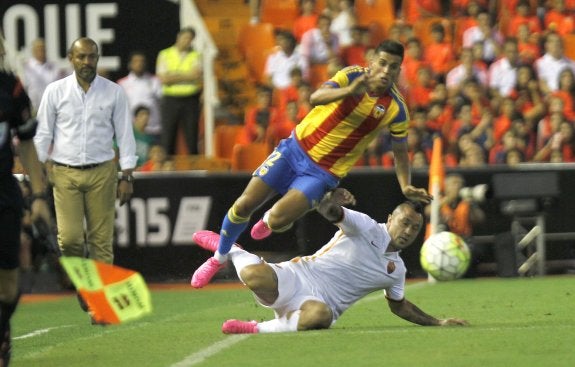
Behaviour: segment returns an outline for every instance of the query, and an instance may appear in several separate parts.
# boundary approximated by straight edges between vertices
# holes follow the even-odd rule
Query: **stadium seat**
[[[237,141],[238,136],[242,132],[243,126],[241,125],[220,125],[215,128],[214,135],[214,142],[215,156],[219,158],[226,159],[231,161],[233,149]]]
[[[394,0],[355,0],[355,8],[359,25],[368,26],[373,22],[379,23],[386,32],[396,19],[395,15]]]
[[[238,144],[234,145],[231,162],[231,169],[234,171],[254,171],[267,157],[271,151],[270,146],[266,143],[251,143],[244,145]]]
[[[246,61],[251,77],[257,82],[262,82],[265,64],[268,55],[275,46],[274,26],[270,23],[260,23],[258,24],[248,24],[243,27],[239,35],[238,45],[241,53]]]
[[[293,23],[300,13],[299,6],[299,0],[261,0],[261,4],[260,13],[261,21],[273,24],[276,28],[280,28],[290,30],[293,28]]]
[[[270,23],[259,23],[257,24],[247,24],[242,27],[238,35],[238,44],[241,54],[245,55],[247,51],[252,48],[267,49],[273,48],[275,45],[274,25]]]
[[[563,38],[564,50],[564,55],[569,58],[575,60],[575,34],[568,34],[561,37]]]

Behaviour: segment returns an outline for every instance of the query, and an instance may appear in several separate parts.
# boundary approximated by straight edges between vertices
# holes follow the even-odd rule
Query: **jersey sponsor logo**
[[[390,274],[394,272],[396,268],[395,263],[393,261],[389,261],[387,265],[387,273]]]
[[[379,248],[379,246],[377,246],[377,245],[374,241],[370,241],[370,244],[376,248]]]

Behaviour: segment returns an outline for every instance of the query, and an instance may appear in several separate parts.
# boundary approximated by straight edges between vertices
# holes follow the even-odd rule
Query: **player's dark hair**
[[[376,53],[384,52],[398,56],[403,60],[404,56],[404,46],[400,43],[396,41],[390,40],[385,40],[378,45],[376,49]]]
[[[403,205],[411,207],[413,210],[419,214],[423,215],[423,207],[421,204],[421,203],[410,200],[407,200],[400,204],[400,206],[404,206]]]

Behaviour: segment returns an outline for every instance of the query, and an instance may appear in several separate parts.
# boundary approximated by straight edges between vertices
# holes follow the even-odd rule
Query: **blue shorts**
[[[276,190],[279,194],[284,195],[289,189],[295,189],[303,193],[307,198],[312,208],[316,206],[323,197],[326,192],[336,187],[339,183],[339,179],[335,176],[324,170],[308,157],[306,153],[302,150],[295,138],[291,137],[282,140],[272,153],[268,157],[254,172],[253,175],[259,177],[269,186]]]

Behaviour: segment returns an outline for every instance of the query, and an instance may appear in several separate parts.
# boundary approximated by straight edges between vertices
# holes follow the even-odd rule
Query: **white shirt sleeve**
[[[112,116],[117,143],[119,150],[119,163],[122,170],[135,168],[137,163],[136,146],[133,131],[131,115],[128,100],[126,95],[122,88],[116,88],[116,103],[113,115]]]
[[[39,161],[43,163],[48,159],[49,151],[53,138],[54,126],[57,114],[56,106],[53,101],[55,91],[54,84],[50,84],[46,89],[41,100],[37,115],[38,125],[34,140],[35,147],[37,151]]]

